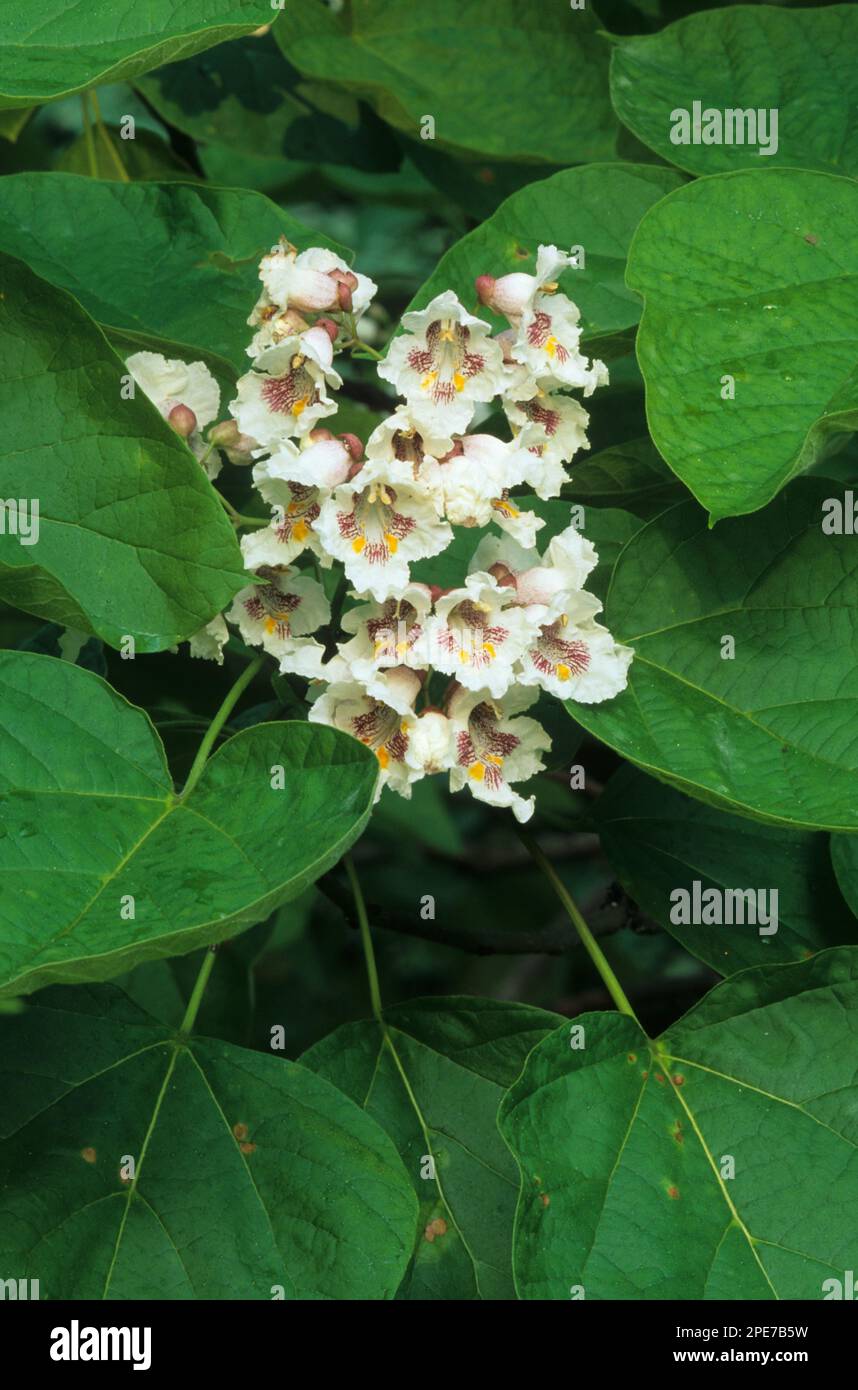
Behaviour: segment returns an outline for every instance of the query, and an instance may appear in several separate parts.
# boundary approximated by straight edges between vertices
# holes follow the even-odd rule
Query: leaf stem
[[[104,146],[116,169],[120,181],[127,183],[131,181],[123,163],[106,127],[103,122],[97,92],[93,89],[88,94],[91,100],[97,127]]]
[[[518,828],[519,837],[537,865],[551,884],[575,928],[582,943],[590,957],[618,1010],[638,1022],[635,1012],[600,946],[570,894],[543,852],[530,836]]]
[[[84,92],[81,96],[82,117],[85,143],[90,172],[90,176],[94,178],[98,177],[98,169],[92,130],[90,111],[88,99],[88,94]]]
[[[188,1036],[192,1031],[207,984],[216,959],[216,949],[213,945],[207,950],[192,991],[179,1031],[179,1036],[183,1038]]]
[[[378,974],[365,902],[351,855],[347,854],[344,858],[344,862],[354,900],[360,928],[361,938],[366,965],[373,1016],[381,1026],[386,1042],[387,1032],[384,1022]]]
[[[212,720],[197,752],[181,795],[182,800],[186,797],[196,784],[202,772],[216,738],[242,693],[252,681],[264,662],[264,655],[260,655],[250,662],[232,686]]]
[[[245,526],[263,527],[270,524],[270,519],[246,516],[235,509],[229,501],[218,489],[213,487],[213,490],[233,523],[236,527]]]

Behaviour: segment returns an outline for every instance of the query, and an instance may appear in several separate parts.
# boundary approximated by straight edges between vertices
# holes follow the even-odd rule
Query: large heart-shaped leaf
[[[1,1020],[4,1083],[0,1091],[0,1258],[21,1277],[39,1279],[42,1299],[381,1299],[393,1297],[412,1253],[418,1206],[400,1158],[382,1127],[333,1086],[300,1065],[217,1041],[175,1038],[112,986],[50,990],[20,1017]]]
[[[511,1262],[512,1224],[517,1188],[515,1167],[496,1130],[496,1113],[503,1093],[518,1076],[528,1053],[558,1023],[558,1016],[518,1004],[475,998],[431,998],[385,1010],[385,1034],[375,1021],[345,1025],[304,1054],[301,1062],[340,1087],[388,1132],[402,1158],[419,1200],[422,1234],[399,1296],[417,1300],[502,1299],[514,1297]]]
[[[366,169],[395,169],[401,161],[401,152],[393,135],[367,107],[357,108],[354,98],[338,89],[321,88],[321,99],[334,105],[337,114],[310,105],[314,84],[304,82],[270,36],[235,40],[181,62],[165,65],[135,84],[163,119],[205,145],[214,141],[251,157],[268,156],[281,159],[339,163]],[[351,123],[340,117],[339,105],[356,108]]]
[[[637,355],[647,388],[647,412],[653,440],[670,466],[717,519],[756,510],[770,500],[789,479],[818,460],[834,434],[858,428],[858,182],[807,170],[741,171],[692,183],[668,196],[644,217],[629,251],[627,283],[644,296],[645,304],[637,339]]]
[[[589,342],[626,331],[637,324],[640,312],[638,297],[625,287],[626,255],[635,230],[648,209],[683,182],[676,172],[655,166],[628,164],[597,164],[563,171],[527,186],[507,198],[494,214],[450,248],[412,301],[411,308],[420,308],[445,289],[452,287],[469,308],[474,301],[474,279],[481,274],[502,275],[515,272],[534,272],[539,243],[584,247],[583,266],[564,272],[561,287],[581,309],[583,333]]]
[[[7,3],[0,12],[0,48],[4,54],[0,74],[0,107],[26,106],[54,100],[100,83],[120,81],[253,30],[272,20],[271,0],[184,0],[180,7],[168,0],[151,0],[144,6],[82,5],[73,0],[48,0],[36,10]]]
[[[99,330],[69,295],[41,281],[22,263],[0,254],[0,413],[5,421],[0,451],[0,497],[16,500],[15,527],[7,521],[0,536],[0,594],[8,602],[41,616],[95,633],[116,647],[130,634],[141,651],[160,650],[197,631],[227,604],[247,579],[232,528],[195,457],[140,392],[125,400],[124,367]]]
[[[102,324],[155,335],[186,347],[180,356],[203,348],[227,358],[242,371],[247,368],[248,314],[259,292],[258,261],[282,234],[302,248],[312,245],[330,246],[343,255],[345,250],[283,211],[262,194],[174,182],[114,183],[66,173],[20,173],[4,179],[0,213],[0,249],[24,260],[44,279],[71,291],[89,313]],[[80,227],[98,228],[98,235],[81,237]]]
[[[568,1022],[535,1048],[500,1109],[500,1128],[521,1165],[521,1186],[514,1259],[518,1292],[527,1299],[823,1299],[825,1282],[853,1267],[858,1235],[858,1091],[855,1071],[858,950],[842,946],[800,964],[754,968],[719,986],[653,1045],[633,1019],[616,1014],[587,1014],[574,1021],[585,1033],[571,1036]]]
[[[303,890],[336,861],[362,831],[370,813],[378,763],[360,743],[327,727],[300,723],[259,724],[236,735],[211,758],[186,800],[175,795],[160,739],[145,713],[127,704],[101,678],[69,663],[28,653],[0,652],[2,703],[0,786],[3,792],[0,867],[6,888],[0,923],[0,995],[22,993],[45,984],[106,979],[144,960],[183,953],[245,929]]]
[[[833,484],[801,478],[758,516],[724,522],[711,532],[694,502],[681,503],[647,523],[621,552],[608,596],[605,621],[616,636],[636,649],[627,691],[603,705],[568,704],[574,719],[631,760],[687,792],[724,809],[798,828],[858,830],[858,748],[853,733],[858,710],[858,671],[854,657],[858,624],[858,550],[852,536],[822,533],[822,505]]]
[[[340,83],[368,99],[386,121],[413,137],[419,134],[426,115],[435,121],[432,137],[448,148],[510,159],[573,163],[613,156],[618,127],[607,94],[608,48],[592,8],[574,9],[567,5],[547,5],[541,0],[493,0],[490,22],[482,0],[435,0],[431,7],[416,6],[412,0],[353,0],[336,14],[317,0],[285,7],[274,33],[291,63],[308,77]]]
[[[846,4],[806,10],[744,5],[692,14],[652,35],[625,36],[615,42],[610,75],[612,101],[619,118],[647,145],[671,163],[699,175],[765,163],[850,174],[858,174],[858,68],[854,59],[858,40],[858,10]],[[694,102],[699,103],[696,127]]]
[[[645,518],[651,517],[687,496],[679,482],[666,466],[647,436],[618,444],[592,455],[584,455],[575,460],[572,484],[564,489],[564,495],[576,503],[599,508],[620,507],[627,512]]]
[[[613,776],[596,807],[595,822],[604,850],[624,886],[642,908],[694,954],[725,976],[748,966],[798,960],[841,942],[858,943],[858,923],[843,901],[832,871],[827,836],[753,823],[690,799],[626,766]],[[693,921],[694,914],[682,910],[711,889],[717,889],[723,922]],[[724,898],[724,892],[751,889],[755,895],[753,912],[747,902]],[[858,848],[858,841],[846,836],[836,838]],[[681,889],[690,896],[685,901],[672,896]],[[757,906],[762,905],[766,921],[758,918]],[[778,893],[772,917],[772,893]]]

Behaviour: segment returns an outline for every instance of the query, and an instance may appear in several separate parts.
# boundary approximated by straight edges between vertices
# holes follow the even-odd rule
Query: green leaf
[[[383,1130],[335,1087],[298,1064],[203,1038],[177,1039],[111,986],[50,991],[20,1017],[1,1021],[6,1074],[0,1105],[0,1181],[5,1196],[0,1251],[4,1265],[40,1281],[41,1297],[52,1299],[392,1299],[411,1255],[417,1206],[401,1161]],[[137,1171],[132,1182],[120,1174],[130,1155]]]
[[[576,503],[601,508],[619,507],[643,519],[648,519],[686,496],[682,486],[666,466],[647,436],[612,446],[593,455],[583,455],[574,462],[572,483],[563,493]]]
[[[5,51],[0,76],[0,107],[21,107],[58,99],[97,84],[127,80],[143,72],[256,29],[272,20],[271,0],[184,0],[179,8],[169,0],[154,0],[126,11],[115,6],[82,6],[74,0],[46,0],[37,13],[7,3],[0,12],[0,47]]]
[[[251,157],[270,156],[281,160],[345,163],[357,168],[396,168],[402,156],[392,135],[367,108],[354,110],[352,121],[318,108],[312,102],[314,93],[322,103],[342,96],[338,89],[313,89],[285,59],[271,35],[236,40],[186,60],[161,67],[135,84],[164,120],[204,144],[218,142]]]
[[[444,289],[452,288],[470,309],[475,301],[475,277],[485,273],[497,277],[514,272],[534,273],[538,244],[583,245],[585,263],[580,269],[564,271],[560,287],[579,306],[584,337],[594,348],[599,339],[626,332],[637,324],[640,313],[639,298],[626,288],[624,279],[627,252],[635,230],[648,209],[681,184],[681,176],[671,170],[647,165],[623,164],[596,164],[562,171],[513,193],[490,218],[460,240],[445,255],[408,307],[421,308]]]
[[[629,251],[627,282],[646,299],[636,347],[647,390],[647,411],[652,438],[665,460],[716,519],[754,511],[767,503],[791,477],[815,464],[838,433],[858,429],[858,346],[856,280],[858,273],[858,182],[805,170],[775,170],[733,173],[689,184],[667,197],[644,217]]]
[[[855,916],[858,917],[858,841],[851,836],[834,834],[830,839],[830,848],[833,867],[840,890]]]
[[[604,850],[624,887],[642,908],[690,951],[724,976],[749,966],[799,960],[832,945],[858,942],[858,923],[844,904],[831,868],[827,836],[756,824],[694,801],[626,766],[614,774],[596,805],[594,820]],[[764,890],[763,907],[768,917],[773,889],[778,895],[775,921],[759,924],[742,903],[742,919],[738,924],[677,923],[680,905],[671,895],[678,889],[693,895],[696,882],[702,895],[709,890]]]
[[[713,174],[740,167],[757,167],[762,157],[768,164],[855,175],[858,171],[858,69],[854,60],[858,38],[858,10],[845,4],[806,10],[744,5],[692,14],[656,34],[624,37],[615,41],[610,72],[611,97],[618,116],[645,144],[671,163],[695,174]],[[699,126],[696,136],[692,127],[693,101],[699,102]],[[703,134],[720,136],[717,143],[701,143]],[[676,112],[689,113],[687,132]],[[777,127],[772,127],[770,111],[774,110]]]
[[[591,7],[547,6],[540,0],[493,0],[490,24],[482,5],[438,0],[426,9],[408,0],[353,0],[336,15],[317,0],[286,7],[273,32],[290,62],[308,77],[338,83],[370,101],[382,119],[409,135],[419,135],[425,115],[435,118],[434,139],[445,148],[511,159],[569,164],[612,157],[618,132],[607,91],[608,45],[598,31],[601,26]]]
[[[25,538],[21,519],[0,534],[0,594],[8,602],[43,617],[93,632],[115,646],[130,634],[140,651],[158,651],[196,632],[227,604],[246,579],[232,528],[195,457],[139,391],[133,399],[122,399],[123,366],[101,333],[71,297],[41,281],[21,263],[0,254],[0,411],[6,424],[0,451],[0,497],[16,499],[38,503],[38,530],[32,527],[33,544]]]
[[[0,687],[4,696],[0,785],[4,792],[0,862],[7,886],[0,944],[0,994],[22,993],[49,983],[107,979],[145,960],[180,954],[232,935],[262,919],[329,869],[363,830],[369,815],[377,774],[375,758],[357,741],[326,727],[295,722],[261,724],[237,734],[213,755],[186,801],[175,795],[160,738],[144,712],[130,705],[93,673],[43,655],[0,652]],[[283,767],[283,787],[273,786],[273,770]]]
[[[681,503],[648,522],[620,554],[608,596],[605,622],[618,639],[635,647],[627,691],[603,705],[567,705],[577,722],[636,764],[712,805],[794,828],[858,830],[858,750],[852,733],[858,712],[858,678],[854,658],[858,617],[858,551],[851,536],[825,535],[821,529],[822,505],[832,483],[802,478],[759,515],[725,522],[712,531],[694,502]],[[735,657],[722,656],[724,636],[735,638]]]
[[[38,275],[73,293],[87,311],[102,324],[153,335],[221,355],[242,371],[247,369],[248,315],[259,293],[258,261],[282,234],[299,246],[320,245],[349,254],[328,238],[314,232],[261,195],[246,190],[212,189],[199,184],[163,183],[121,184],[54,172],[17,174],[4,179],[0,224],[0,249],[25,260]],[[80,227],[98,228],[98,235],[80,236]]]
[[[531,1048],[557,1024],[558,1016],[522,1005],[479,998],[433,998],[411,1002],[385,1011],[387,1031],[404,1072],[410,1092],[376,1021],[347,1024],[302,1055],[302,1063],[338,1086],[376,1120],[392,1139],[418,1196],[421,1234],[399,1296],[412,1300],[514,1299],[511,1263],[512,1224],[517,1188],[515,1167],[498,1134],[495,1119],[502,1093],[516,1079]],[[427,1160],[434,1159],[434,1180]]]
[[[522,1169],[514,1261],[519,1296],[536,1299],[585,1299],[709,1300],[822,1299],[824,1281],[852,1268],[858,1236],[858,1093],[855,1071],[855,1012],[858,1007],[858,950],[838,947],[801,964],[754,968],[720,985],[652,1046],[635,1020],[616,1014],[587,1014],[563,1026],[536,1047],[501,1107],[499,1124]],[[576,1024],[585,1030],[583,1049],[569,1033]]]
[[[94,133],[92,143],[97,178],[109,180],[178,180],[185,182],[195,177],[189,165],[175,154],[162,138],[151,131],[141,128],[137,130],[133,139],[123,139],[118,127],[104,126]],[[62,152],[55,166],[58,171],[88,176],[92,174],[89,146],[86,136],[81,135]]]

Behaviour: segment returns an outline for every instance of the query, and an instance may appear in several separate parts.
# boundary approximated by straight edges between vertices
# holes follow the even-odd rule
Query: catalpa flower
[[[580,449],[590,449],[586,433],[589,415],[576,399],[568,396],[540,393],[527,400],[519,401],[508,399],[504,402],[505,412],[519,447],[533,455],[525,480],[542,499],[547,500],[558,495],[563,485],[569,481],[563,465],[571,460]]]
[[[361,488],[359,473],[354,481],[339,488],[323,503],[315,530],[327,554],[342,562],[347,576],[357,591],[370,593],[379,603],[402,592],[409,581],[409,564],[425,557],[436,555],[447,546],[452,538],[451,528],[439,520],[431,499],[414,488],[388,486],[377,481]]]
[[[434,615],[428,623],[428,642],[433,668],[456,678],[468,690],[481,690],[496,698],[504,694],[514,680],[513,669],[539,630],[523,608],[510,605],[510,591],[499,586],[491,575],[484,573],[469,574],[464,586],[450,591],[437,600]]]
[[[229,638],[229,632],[223,616],[219,614],[189,639],[189,653],[191,657],[216,661],[217,665],[223,665],[223,649]]]
[[[315,330],[287,339],[278,346],[267,349],[257,358],[253,369],[239,378],[237,385],[238,395],[229,407],[241,432],[257,440],[262,449],[275,450],[293,438],[305,435],[316,426],[320,419],[336,411],[337,405],[326,393],[327,385],[337,388],[343,383],[332,367],[331,339],[325,330]]]
[[[589,704],[612,698],[626,687],[628,669],[634,654],[631,648],[618,644],[607,629],[592,620],[602,604],[592,595],[582,591],[571,599],[565,612],[551,623],[543,627],[522,658],[518,678],[522,685],[536,685],[558,697]]]
[[[451,523],[471,527],[487,525],[492,519],[497,519],[495,505],[508,497],[509,490],[524,481],[533,464],[533,458],[515,442],[502,441],[491,435],[474,434],[461,437],[447,456],[426,470],[426,478],[433,491],[439,510]]]
[[[311,248],[299,254],[295,247],[284,241],[272,248],[271,252],[262,258],[259,274],[269,302],[283,309],[291,308],[304,312],[344,311],[359,317],[368,306],[378,289],[369,277],[355,273],[333,252],[324,248]]]
[[[407,406],[399,406],[393,414],[381,422],[369,437],[366,447],[366,463],[361,477],[367,482],[378,480],[395,485],[430,486],[430,476],[438,460],[448,454],[455,444],[451,436],[433,434],[429,431],[419,429],[412,419]]]
[[[530,610],[530,617],[542,624],[557,617],[568,607],[572,597],[579,592],[599,560],[593,544],[583,536],[573,524],[551,539],[543,557],[534,549],[516,544],[512,539],[487,536],[478,544],[470,564],[470,569],[475,572],[487,571],[493,575],[501,586],[515,595],[509,599]]]
[[[493,700],[486,693],[459,688],[451,697],[447,709],[455,736],[455,762],[450,774],[450,789],[455,792],[467,786],[474,796],[495,806],[511,808],[518,822],[526,822],[533,814],[535,798],[525,799],[513,790],[513,783],[527,780],[545,767],[540,754],[551,747],[551,739],[539,723],[529,717],[516,717],[536,700],[536,693],[514,688],[500,700]]]
[[[216,380],[202,361],[187,363],[178,359],[168,359],[157,353],[145,351],[133,354],[126,359],[126,365],[136,383],[168,422],[185,440],[197,458],[201,460],[206,456],[204,466],[210,479],[217,477],[221,467],[220,455],[214,449],[210,454],[202,436],[203,429],[217,418],[220,406],[220,391]]]
[[[538,294],[546,295],[557,291],[557,277],[567,267],[577,267],[576,257],[560,251],[554,245],[539,245],[537,256],[536,273],[514,272],[496,279],[490,275],[480,275],[475,282],[476,291],[481,301],[489,308],[515,322],[531,307]]]
[[[296,570],[279,570],[266,566],[257,572],[262,584],[248,586],[239,592],[226,616],[228,620],[238,625],[243,640],[250,646],[260,646],[279,661],[281,671],[316,676],[321,673],[321,660],[325,649],[318,643],[305,637],[330,619],[330,607],[322,586],[313,578]]]
[[[421,776],[434,774],[449,770],[453,765],[455,758],[455,734],[453,724],[441,710],[425,709],[410,729],[408,746],[405,756],[406,764]]]
[[[563,294],[537,294],[532,304],[523,313],[511,351],[512,358],[525,366],[536,380],[544,385],[581,388],[585,396],[591,395],[596,388],[608,382],[608,370],[603,362],[596,360],[591,363],[579,350],[581,331],[578,325],[580,316],[577,306]]]
[[[483,320],[468,314],[452,291],[446,291],[434,298],[425,310],[408,312],[401,319],[406,332],[392,341],[386,359],[378,365],[378,374],[393,385],[406,400],[410,414],[417,427],[438,436],[464,432],[472,418],[476,403],[490,401],[500,388],[503,380],[503,362],[501,350],[491,338],[489,325]]]
[[[406,584],[401,594],[387,599],[382,603],[373,601],[361,603],[343,614],[340,624],[345,631],[354,634],[350,640],[339,645],[338,655],[348,672],[348,678],[362,685],[368,693],[382,699],[386,697],[385,672],[403,666],[420,668],[424,663],[422,656],[427,618],[432,608],[432,595],[428,586],[417,583]]]
[[[384,784],[388,784],[406,798],[410,797],[411,784],[422,774],[406,762],[411,733],[417,718],[411,707],[420,687],[420,678],[403,667],[399,677],[399,705],[405,703],[410,711],[406,713],[369,695],[356,682],[334,681],[309,710],[309,721],[328,724],[358,739],[375,753],[381,772],[376,795],[376,801]]]

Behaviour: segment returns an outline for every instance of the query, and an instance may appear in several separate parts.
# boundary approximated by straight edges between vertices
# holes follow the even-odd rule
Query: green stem
[[[187,1037],[192,1031],[207,984],[216,959],[216,947],[210,947],[207,951],[196,980],[179,1031],[180,1038]]]
[[[254,678],[264,662],[264,656],[260,655],[248,664],[229,691],[211,722],[198,750],[180,797],[185,798],[194,787],[201,774],[215,740],[241,695]]]
[[[93,90],[88,93],[91,99],[97,127],[104,145],[121,181],[126,183],[131,181],[117,150],[102,119],[97,92]]]
[[[386,1027],[384,1023],[378,975],[367,912],[362,892],[351,855],[347,854],[343,859],[353,895],[359,923],[363,950],[365,958],[373,1016],[380,1024],[386,1042],[388,1041]]]
[[[218,489],[213,487],[213,490],[223,506],[231,520],[236,527],[245,526],[263,527],[270,524],[270,519],[247,516],[237,511],[229,501]]]
[[[618,1010],[638,1022],[635,1013],[603,951],[567,889],[538,845],[525,833],[519,829],[519,837],[536,863],[553,887]]]
[[[84,133],[84,137],[90,173],[90,177],[98,177],[98,169],[92,130],[89,105],[87,93],[81,93],[81,100],[82,114]]]
[[[358,338],[355,338],[346,342],[343,346],[351,351],[353,356],[358,356],[357,350],[363,355],[372,360],[379,361],[383,360],[384,354]]]

